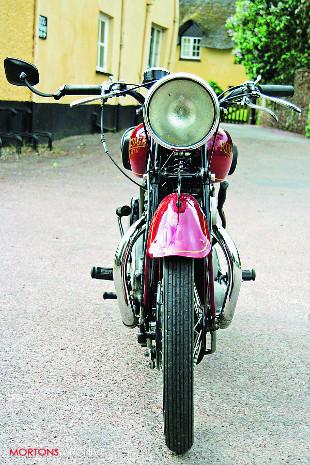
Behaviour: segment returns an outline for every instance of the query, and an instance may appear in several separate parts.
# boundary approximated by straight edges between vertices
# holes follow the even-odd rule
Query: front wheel
[[[163,272],[162,341],[163,392],[164,428],[167,447],[178,454],[184,453],[191,448],[193,441],[194,409],[193,404],[193,368],[194,364],[193,355],[194,329],[194,268],[193,259],[180,257],[169,257],[164,259]]]

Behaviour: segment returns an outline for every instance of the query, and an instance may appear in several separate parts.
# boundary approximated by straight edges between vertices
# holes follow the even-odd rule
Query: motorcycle
[[[66,85],[53,94],[42,93],[34,87],[39,81],[39,73],[35,66],[22,60],[7,57],[4,64],[7,78],[11,84],[25,86],[38,95],[59,99],[65,95],[90,95],[71,104],[75,106],[97,100],[103,105],[111,98],[129,95],[137,100],[139,106],[138,113],[141,123],[124,131],[121,141],[122,168],[109,153],[104,134],[103,112],[101,112],[101,141],[106,154],[124,175],[138,185],[140,191],[130,204],[117,208],[116,212],[121,237],[116,251],[113,268],[93,267],[91,274],[94,279],[114,280],[116,293],[103,293],[104,299],[117,299],[123,324],[129,328],[138,328],[137,341],[147,352],[150,367],[160,369],[163,374],[163,407],[165,440],[169,450],[181,455],[192,447],[194,436],[193,370],[206,355],[216,352],[216,331],[229,327],[232,322],[242,281],[255,280],[255,269],[242,270],[238,251],[227,231],[224,210],[228,183],[225,179],[236,170],[238,151],[228,132],[220,126],[220,121],[230,105],[239,104],[267,112],[276,120],[276,116],[269,108],[258,106],[256,100],[262,97],[298,112],[299,108],[280,97],[293,96],[294,87],[282,85],[260,85],[258,79],[231,88],[217,96],[207,82],[193,75],[183,73],[171,74],[166,69],[152,68],[145,70],[143,83],[137,85],[108,81],[101,85],[75,86]],[[122,219],[129,216],[129,228],[124,232]]]

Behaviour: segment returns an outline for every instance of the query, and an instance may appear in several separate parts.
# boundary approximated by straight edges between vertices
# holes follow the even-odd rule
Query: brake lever
[[[118,97],[124,96],[129,90],[133,90],[137,87],[142,87],[140,86],[136,86],[136,87],[132,89],[128,89],[126,84],[122,81],[118,81],[120,82],[112,83],[112,84],[108,82],[106,85],[102,85],[102,91],[100,97],[99,95],[94,97],[89,97],[77,100],[71,103],[70,106],[71,108],[82,104],[92,102],[98,100],[102,100],[103,102],[109,99],[109,98]],[[106,90],[109,90],[109,92],[105,93]],[[114,88],[117,88],[114,90],[110,90]]]
[[[271,110],[268,108],[254,104],[249,98],[245,97],[244,99],[244,103],[249,107],[258,110],[263,111],[267,113],[277,122],[278,122],[278,118],[276,114]]]
[[[254,86],[255,86],[261,81],[262,77],[261,75],[258,75],[255,80],[254,82]]]
[[[301,108],[290,102],[286,100],[281,99],[276,97],[272,97],[261,93],[260,96],[263,98],[265,98],[291,109],[297,112],[297,113],[301,113],[302,112]]]
[[[111,97],[116,95],[113,93],[109,93],[107,94],[101,95],[99,96],[83,98],[70,103],[70,107],[72,108],[73,107],[98,100],[104,100]]]

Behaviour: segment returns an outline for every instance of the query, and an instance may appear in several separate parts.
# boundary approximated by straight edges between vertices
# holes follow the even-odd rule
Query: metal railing
[[[234,105],[236,106],[230,106],[222,117],[222,122],[233,124],[256,124],[256,115],[255,110],[239,105]]]

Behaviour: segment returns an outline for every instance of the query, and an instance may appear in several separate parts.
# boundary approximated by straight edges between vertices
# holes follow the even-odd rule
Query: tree
[[[310,64],[309,33],[310,5],[309,0],[236,0],[236,13],[228,20],[227,27],[235,43],[234,51],[237,63],[243,63],[249,75],[253,78],[261,74],[265,83],[271,82],[278,83],[293,83],[295,71],[301,68],[309,68]]]

